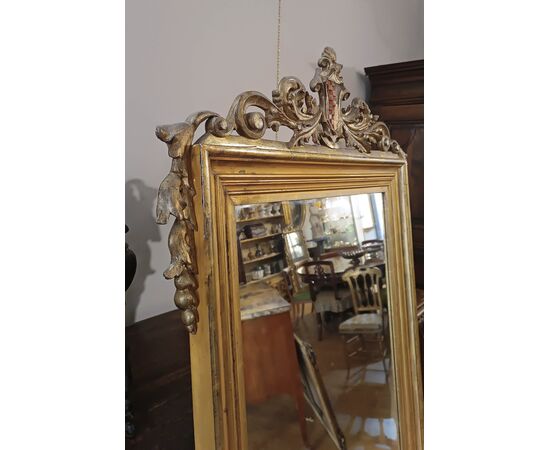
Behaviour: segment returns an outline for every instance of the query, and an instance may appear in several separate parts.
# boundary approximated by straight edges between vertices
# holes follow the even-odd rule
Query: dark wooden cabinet
[[[409,175],[409,183],[416,282],[418,288],[424,288],[424,111],[424,60],[413,61],[365,68],[365,72],[368,77],[369,87],[367,97],[367,101],[373,113],[378,115],[389,127],[393,138],[397,140],[407,155]]]

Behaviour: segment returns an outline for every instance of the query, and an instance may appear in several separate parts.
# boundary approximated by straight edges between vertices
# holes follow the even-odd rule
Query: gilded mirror
[[[303,233],[302,229],[293,226],[291,230],[285,232],[284,235],[286,255],[290,263],[294,265],[299,265],[301,261],[306,261],[308,258],[308,249],[304,239]]]
[[[157,128],[157,136],[167,144],[173,167],[159,188],[157,222],[167,224],[170,214],[175,217],[169,236],[171,262],[163,276],[175,280],[175,301],[190,336],[196,448],[240,450],[299,449],[422,449],[422,418],[423,410],[414,293],[406,157],[384,123],[371,113],[365,101],[355,98],[346,107],[342,103],[348,98],[334,50],[325,48],[310,86],[313,96],[296,77],[284,77],[270,99],[252,90],[238,96],[225,118],[209,111],[191,115],[185,122]],[[282,125],[294,132],[288,144],[262,139],[267,127],[277,130]],[[195,129],[206,120],[206,134],[193,142]]]
[[[290,221],[293,227],[297,228],[301,228],[305,219],[306,211],[304,206],[302,202],[295,201],[291,201],[286,203],[288,206],[288,214],[290,218]]]

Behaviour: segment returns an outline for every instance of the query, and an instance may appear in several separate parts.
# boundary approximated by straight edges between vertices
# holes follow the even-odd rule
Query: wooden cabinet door
[[[378,115],[389,127],[393,138],[397,140],[407,155],[409,175],[409,182],[416,284],[418,288],[424,288],[424,131],[423,60],[415,61],[364,68],[371,89],[367,99],[373,113]]]

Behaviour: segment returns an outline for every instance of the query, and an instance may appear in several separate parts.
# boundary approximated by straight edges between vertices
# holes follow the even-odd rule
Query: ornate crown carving
[[[157,127],[156,136],[168,145],[169,155],[173,160],[171,170],[159,188],[157,208],[157,223],[166,224],[171,214],[176,218],[169,236],[171,263],[163,275],[168,279],[174,279],[176,290],[174,301],[177,307],[181,309],[183,322],[191,333],[196,333],[198,320],[197,303],[197,268],[193,233],[196,227],[193,200],[195,191],[190,174],[190,150],[197,127],[205,121],[206,132],[221,137],[236,131],[241,136],[252,139],[261,139],[268,127],[276,131],[282,126],[292,129],[293,134],[286,146],[290,148],[311,142],[337,149],[341,141],[363,153],[367,154],[374,150],[402,153],[399,144],[391,138],[388,127],[373,114],[365,101],[355,97],[348,106],[342,108],[342,102],[347,100],[350,94],[345,87],[341,73],[342,65],[336,62],[336,52],[327,46],[318,61],[316,72],[310,83],[310,90],[318,95],[318,101],[309,93],[300,80],[294,77],[281,78],[277,89],[272,92],[272,100],[255,91],[244,92],[235,99],[226,118],[208,110],[189,116],[185,122],[172,125]],[[246,112],[253,106],[263,112],[256,111]]]
[[[288,148],[308,143],[310,139],[316,144],[337,148],[339,141],[343,139],[346,145],[367,154],[373,150],[390,151],[398,154],[400,150],[399,144],[391,138],[388,127],[373,114],[365,101],[355,97],[348,106],[342,108],[342,102],[348,99],[350,94],[345,87],[341,73],[342,65],[336,62],[336,52],[331,48],[326,46],[318,62],[318,66],[309,88],[318,95],[318,101],[308,92],[300,80],[294,77],[285,77],[280,80],[278,88],[272,92],[272,101],[259,92],[251,91],[244,92],[235,99],[225,119],[214,113],[207,113],[207,132],[220,137],[229,134],[234,130],[241,136],[253,139],[259,139],[264,135],[267,127],[277,131],[281,125],[293,130],[293,135],[288,144]],[[165,128],[161,127],[156,131],[160,139],[165,140]],[[246,112],[251,107],[257,107],[264,112]],[[194,122],[196,117],[192,117],[186,122]]]

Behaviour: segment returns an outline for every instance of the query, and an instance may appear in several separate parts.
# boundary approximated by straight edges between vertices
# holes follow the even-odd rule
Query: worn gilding
[[[348,106],[342,108],[342,102],[348,99],[350,94],[345,87],[341,73],[342,65],[337,63],[335,50],[326,46],[318,62],[316,71],[309,88],[317,95],[317,99],[306,90],[302,82],[294,77],[284,77],[280,81],[270,100],[259,92],[249,91],[243,93],[236,98],[225,118],[213,112],[205,111],[192,115],[183,123],[157,127],[156,136],[168,145],[168,152],[173,161],[171,169],[159,188],[157,208],[157,224],[167,224],[170,214],[175,217],[169,238],[171,262],[164,275],[167,279],[174,279],[176,290],[174,299],[176,306],[182,310],[182,319],[191,334],[196,333],[198,321],[197,270],[193,233],[196,227],[195,214],[193,202],[195,194],[190,167],[190,153],[196,128],[204,121],[207,135],[222,137],[236,131],[240,136],[250,139],[262,139],[267,128],[277,131],[283,125],[294,132],[286,146],[291,148],[311,142],[334,149],[341,147],[342,142],[364,154],[384,152],[403,153],[397,142],[391,138],[388,127],[373,114],[365,101],[355,97]],[[248,111],[253,107],[261,111]]]

